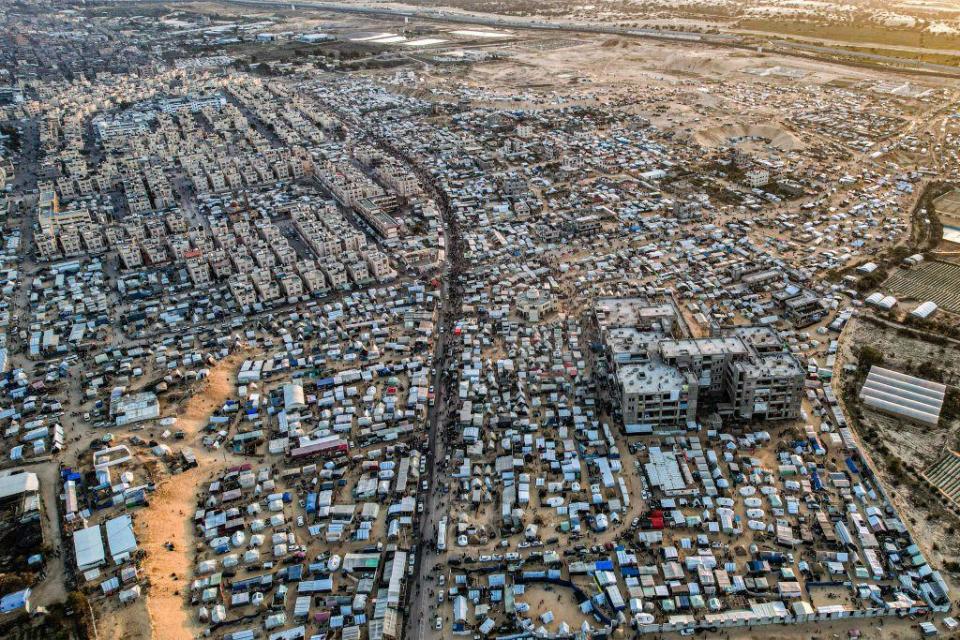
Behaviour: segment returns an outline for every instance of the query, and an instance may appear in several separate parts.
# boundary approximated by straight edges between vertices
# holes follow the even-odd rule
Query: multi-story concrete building
[[[349,288],[350,284],[345,268],[341,263],[333,261],[329,261],[321,264],[321,269],[326,277],[332,289],[339,290]]]
[[[693,374],[659,362],[652,361],[644,364],[626,364],[617,369],[615,387],[622,417],[628,433],[647,433],[684,427],[696,418],[698,388]]]
[[[795,357],[787,353],[755,355],[747,359],[731,362],[726,387],[727,396],[733,407],[734,417],[744,420],[756,420],[760,419],[773,420],[796,419],[800,417],[804,376],[804,370]]]
[[[366,253],[364,257],[368,266],[370,274],[379,281],[385,280],[395,275],[395,273],[391,267],[388,256],[380,250],[373,250]]]
[[[122,241],[117,244],[117,249],[120,260],[126,269],[140,268],[143,264],[143,257],[139,245],[134,241]]]
[[[287,298],[299,298],[304,292],[303,283],[301,279],[298,275],[292,273],[278,274],[279,283],[284,293]]]
[[[250,277],[246,274],[235,274],[228,279],[228,286],[237,304],[243,309],[249,309],[257,302],[257,295]]]
[[[70,257],[82,255],[85,251],[81,241],[81,236],[77,227],[68,227],[61,229],[59,235],[59,240],[64,256]]]
[[[770,327],[745,327],[726,330],[716,337],[677,339],[668,337],[662,328],[672,326],[676,319],[669,319],[663,313],[671,306],[650,305],[645,308],[640,299],[628,299],[622,308],[612,299],[602,299],[595,305],[595,313],[602,336],[613,395],[628,433],[646,433],[679,430],[694,422],[701,408],[735,420],[778,420],[799,418],[803,393],[805,372],[799,361],[785,349],[778,335]]]
[[[306,289],[313,295],[325,295],[327,291],[327,282],[325,276],[320,270],[313,268],[301,272],[301,276],[305,284]]]
[[[184,254],[187,270],[190,278],[194,285],[198,287],[210,285],[212,281],[211,273],[209,265],[199,250],[190,250]]]
[[[350,280],[357,284],[361,284],[366,282],[371,278],[368,270],[367,263],[358,259],[346,264],[346,269],[348,273]]]

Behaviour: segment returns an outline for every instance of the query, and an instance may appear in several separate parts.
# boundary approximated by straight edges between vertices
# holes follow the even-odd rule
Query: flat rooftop
[[[711,357],[723,355],[739,356],[748,354],[748,348],[739,337],[719,337],[715,338],[684,339],[680,340],[666,340],[660,343],[660,351],[662,356],[667,359],[679,358],[688,356]]]
[[[628,327],[649,326],[657,320],[668,319],[672,322],[675,317],[675,312],[672,305],[665,303],[652,303],[644,298],[599,298],[595,304],[595,310],[600,326],[605,329],[610,329],[620,327]]]
[[[637,394],[665,393],[670,392],[679,392],[685,383],[685,379],[682,373],[675,367],[661,363],[649,362],[650,363],[624,365],[618,369],[617,376],[624,393]]]

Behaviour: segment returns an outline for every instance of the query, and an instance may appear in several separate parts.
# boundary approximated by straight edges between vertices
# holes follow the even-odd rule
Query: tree
[[[878,365],[884,363],[884,354],[878,349],[871,346],[862,346],[858,353],[858,361],[860,369],[868,369],[874,365]]]

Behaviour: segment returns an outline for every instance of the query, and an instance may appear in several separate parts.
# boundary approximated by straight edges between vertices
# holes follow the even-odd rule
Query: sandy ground
[[[820,85],[840,78],[853,82],[877,80],[877,76],[858,69],[767,54],[762,55],[679,44],[631,40],[620,38],[583,38],[581,45],[548,51],[517,51],[510,61],[481,64],[471,67],[471,77],[478,81],[488,80],[495,85],[526,88],[540,84],[561,84],[564,77],[590,81],[590,87],[621,86],[631,83],[661,83],[668,86],[692,78],[703,78],[711,82],[731,78],[743,79],[745,70],[763,66],[777,66],[788,67],[807,74],[800,80],[777,79],[777,82],[789,85]]]
[[[771,125],[755,125],[731,124],[723,126],[709,128],[699,131],[695,136],[698,142],[705,146],[727,146],[731,138],[745,138],[754,137],[769,140],[771,145],[785,151],[803,148],[803,144],[792,134],[779,127]]]
[[[518,596],[517,600],[528,603],[531,608],[527,615],[538,627],[542,625],[552,632],[558,631],[561,622],[565,622],[573,630],[578,630],[584,621],[595,625],[593,618],[581,612],[572,591],[557,586],[547,585],[528,586],[522,596]],[[540,618],[541,615],[548,612],[552,613],[555,619],[551,622],[544,624]]]
[[[209,416],[229,398],[235,395],[235,373],[245,357],[237,352],[213,367],[202,388],[188,400],[178,412],[177,428],[186,431],[185,441],[194,449],[199,466],[181,474],[164,478],[151,498],[150,506],[137,517],[135,529],[140,545],[148,553],[141,567],[150,583],[147,605],[148,617],[130,621],[132,625],[120,637],[150,637],[161,640],[186,640],[197,637],[203,629],[184,600],[192,574],[193,554],[189,552],[194,546],[193,514],[196,508],[197,488],[225,465],[234,461],[228,453],[208,450],[199,445],[199,435]],[[169,552],[164,545],[173,542],[174,550]]]

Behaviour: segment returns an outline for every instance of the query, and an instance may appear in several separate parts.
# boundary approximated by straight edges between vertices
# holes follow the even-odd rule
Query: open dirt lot
[[[237,369],[243,360],[243,353],[235,353],[212,368],[208,379],[201,383],[202,387],[177,410],[179,428],[186,432],[186,442],[190,443],[197,457],[198,466],[176,476],[170,476],[161,481],[147,509],[139,514],[136,523],[136,533],[142,547],[147,553],[143,568],[150,582],[147,609],[149,613],[149,627],[141,637],[152,637],[158,640],[188,640],[197,636],[201,628],[186,607],[183,592],[192,577],[192,553],[188,552],[195,544],[192,516],[196,508],[198,488],[223,466],[233,461],[233,457],[225,452],[209,451],[198,444],[199,435],[211,414],[233,395]],[[133,626],[125,637],[135,637],[133,631],[140,631],[146,620],[132,620]],[[166,549],[167,542],[173,545],[173,551]]]
[[[745,78],[755,76],[757,65],[791,68],[800,84],[825,84],[832,81],[859,82],[875,82],[878,75],[874,72],[762,53],[752,54],[739,51],[713,48],[695,44],[667,43],[583,35],[581,45],[548,51],[524,52],[518,49],[507,63],[497,62],[473,67],[474,76],[480,81],[489,79],[515,86],[531,86],[589,80],[592,87],[607,85],[620,86],[631,83],[656,81],[674,83],[690,78],[704,78],[714,82],[730,77]]]

